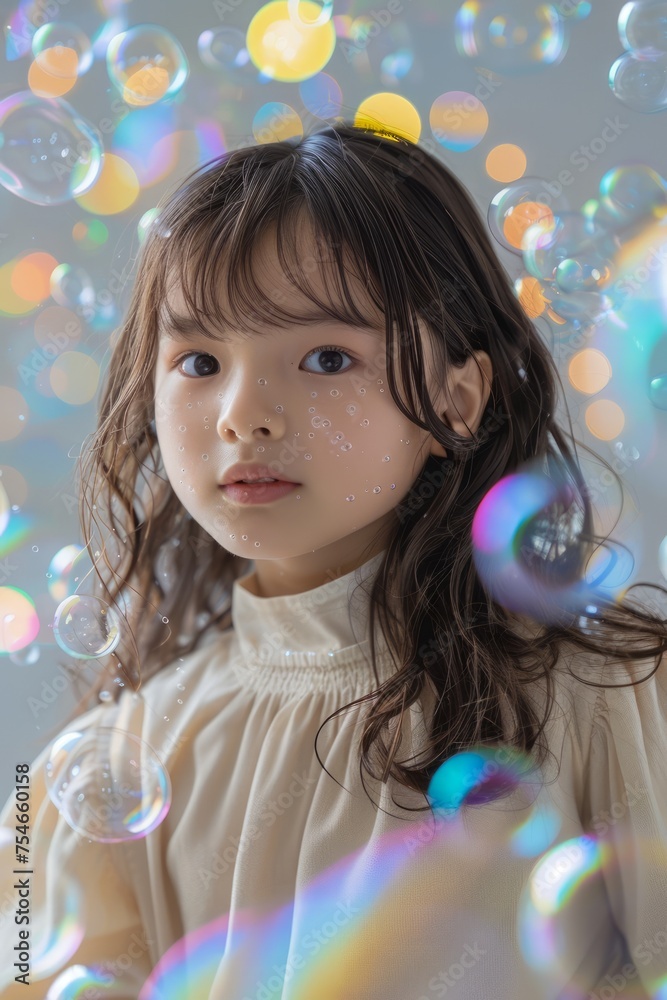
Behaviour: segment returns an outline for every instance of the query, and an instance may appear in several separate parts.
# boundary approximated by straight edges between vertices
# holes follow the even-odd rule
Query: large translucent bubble
[[[11,95],[0,102],[0,183],[8,190],[27,201],[44,206],[63,203],[89,190],[95,183],[101,170],[102,158],[102,145],[94,128],[65,101],[59,98],[40,98],[28,90]]]
[[[168,773],[154,750],[144,741],[122,729],[96,727],[86,730],[68,732],[58,737],[52,744],[45,766],[46,787],[50,798],[68,824],[77,832],[95,841],[113,843],[142,838],[156,828],[165,818],[171,803],[171,783]]]

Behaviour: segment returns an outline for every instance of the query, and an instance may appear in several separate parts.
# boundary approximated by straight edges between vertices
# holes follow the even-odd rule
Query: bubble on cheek
[[[346,497],[346,500],[351,502],[355,500],[355,496],[354,495],[350,495]]]
[[[349,415],[353,416],[356,412],[356,407],[354,404],[350,404],[346,407],[346,411]]]
[[[333,397],[337,397],[341,396],[341,392],[337,389],[334,389],[330,390],[330,395]]]
[[[362,426],[366,427],[370,425],[370,421],[367,419],[365,419],[361,421],[361,426]]]
[[[180,425],[178,430],[182,432],[186,430],[186,426],[184,425]]]
[[[389,457],[388,455],[383,458],[383,462],[386,462],[390,461],[390,455]]]
[[[312,455],[310,453],[306,453],[304,456],[305,461],[306,460],[310,460],[312,459]]]
[[[207,461],[209,457],[208,454],[202,454],[202,460]]]

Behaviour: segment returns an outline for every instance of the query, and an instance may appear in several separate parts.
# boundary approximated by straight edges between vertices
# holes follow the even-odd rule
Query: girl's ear
[[[470,437],[478,428],[490,394],[493,375],[492,363],[487,353],[483,351],[477,351],[468,358],[463,367],[450,370],[448,383],[451,402],[444,402],[444,391],[441,392],[442,406],[441,415],[443,420],[448,423],[452,430],[465,437]],[[443,445],[433,439],[430,453],[441,458],[448,457]]]

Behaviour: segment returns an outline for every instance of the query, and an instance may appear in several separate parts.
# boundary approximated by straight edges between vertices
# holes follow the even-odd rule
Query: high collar
[[[232,589],[232,620],[239,647],[235,665],[247,682],[268,689],[298,692],[333,689],[372,678],[369,637],[367,633],[370,584],[385,554],[384,550],[348,573],[303,593],[261,598],[252,592],[256,579],[256,568],[235,580]],[[389,676],[394,670],[380,631],[376,625],[376,645],[381,676]]]

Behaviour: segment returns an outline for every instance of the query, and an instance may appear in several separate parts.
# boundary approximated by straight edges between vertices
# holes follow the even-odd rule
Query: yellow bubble
[[[611,365],[607,357],[599,350],[592,348],[587,348],[574,355],[570,362],[568,369],[568,375],[571,383],[575,389],[586,394],[593,394],[602,390],[608,383],[612,375]]]
[[[400,95],[390,92],[382,92],[371,95],[362,101],[357,110],[354,121],[355,126],[372,130],[381,136],[386,134],[382,128],[386,128],[411,142],[417,142],[421,132],[421,121],[418,111],[410,101]]]
[[[262,7],[251,20],[247,30],[246,43],[247,50],[253,62],[265,77],[284,82],[302,81],[315,75],[328,63],[334,51],[336,40],[335,29],[331,19],[323,23],[315,24],[322,12],[322,7],[311,0],[301,0],[299,7],[299,18],[291,19],[287,0],[273,0]]]
[[[136,173],[131,165],[123,158],[116,154],[105,152],[101,169],[96,183],[86,193],[74,198],[79,205],[91,213],[105,215],[116,214],[123,211],[132,205],[138,197],[140,186]]]
[[[505,183],[513,182],[524,175],[527,164],[527,158],[525,153],[518,145],[508,143],[498,145],[491,150],[487,156],[485,165],[488,176],[495,180]]]
[[[56,396],[63,401],[72,405],[81,405],[90,401],[94,396],[98,386],[99,378],[99,366],[92,357],[81,352],[75,351],[66,351],[54,360],[49,373],[51,386]]]
[[[625,424],[625,418],[622,408],[616,403],[610,400],[604,399],[590,403],[585,412],[585,419],[586,425],[592,434],[601,440],[611,440],[620,434]]]

